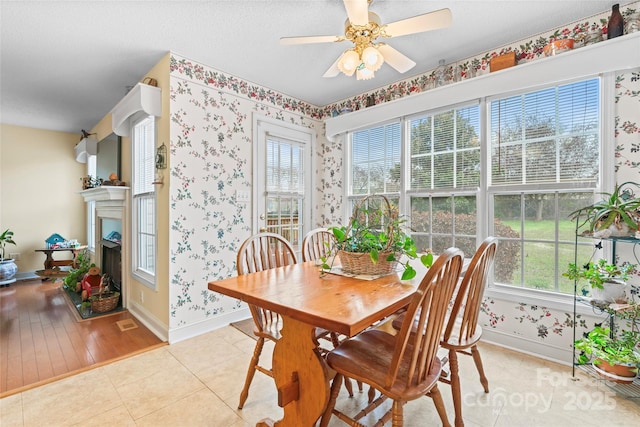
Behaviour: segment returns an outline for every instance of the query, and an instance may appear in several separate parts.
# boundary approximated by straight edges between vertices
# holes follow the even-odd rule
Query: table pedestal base
[[[273,357],[273,369],[274,377],[278,391],[278,403],[284,410],[284,418],[275,422],[270,419],[264,419],[257,423],[257,427],[292,427],[313,426],[323,413],[330,395],[329,376],[329,369],[318,351],[318,344],[315,338],[315,327],[283,315],[283,328],[281,332],[282,337],[275,345]]]

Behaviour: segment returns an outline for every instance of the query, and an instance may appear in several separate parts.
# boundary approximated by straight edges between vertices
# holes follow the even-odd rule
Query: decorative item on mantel
[[[103,180],[100,178],[94,177],[90,175],[85,176],[87,177],[81,177],[82,183],[82,189],[85,190],[93,188],[98,187],[103,184]]]
[[[117,174],[112,172],[109,176],[109,180],[106,180],[102,182],[103,187],[104,186],[126,186],[125,182],[119,180]]]
[[[622,15],[619,10],[619,4],[614,4],[612,7],[612,12],[610,17],[608,21],[607,30],[607,39],[611,39],[623,35],[624,31],[624,21]]]

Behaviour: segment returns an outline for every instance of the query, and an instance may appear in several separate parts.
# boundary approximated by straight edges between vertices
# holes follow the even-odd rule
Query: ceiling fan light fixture
[[[362,67],[357,70],[356,75],[357,80],[367,80],[372,79],[375,75],[373,71],[365,67]]]
[[[351,49],[344,52],[337,64],[339,70],[348,76],[352,76],[356,69],[361,63],[360,58],[358,54],[355,50]]]
[[[372,45],[363,50],[362,55],[362,60],[366,68],[374,72],[380,69],[380,68],[384,62],[384,58],[377,48]]]

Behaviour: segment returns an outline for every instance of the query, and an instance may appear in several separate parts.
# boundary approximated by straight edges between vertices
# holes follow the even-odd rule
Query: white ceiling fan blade
[[[280,45],[289,45],[306,44],[317,43],[340,42],[346,39],[342,36],[302,36],[300,37],[280,37]]]
[[[352,25],[360,25],[360,26],[368,24],[369,20],[368,9],[368,4],[367,0],[344,0],[344,4],[347,14],[348,18]]]
[[[452,20],[451,9],[445,8],[436,11],[393,22],[386,25],[385,30],[386,34],[391,37],[395,37],[443,28],[450,27]]]
[[[341,54],[331,66],[323,75],[324,78],[332,78],[337,76],[340,72],[340,71],[337,65],[341,57]]]
[[[378,49],[381,53],[384,58],[384,61],[399,72],[403,73],[414,67],[416,63],[403,54],[398,51],[392,47],[386,44],[382,43],[378,45]]]

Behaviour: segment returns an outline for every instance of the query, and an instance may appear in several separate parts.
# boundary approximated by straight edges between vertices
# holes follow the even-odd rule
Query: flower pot
[[[15,263],[14,259],[2,259],[0,262],[0,285],[6,285],[15,282],[14,277],[18,269]]]
[[[627,302],[626,293],[627,284],[623,281],[613,279],[603,283],[603,289],[597,288],[591,288],[591,294],[594,299],[606,303],[621,303],[623,304]]]
[[[633,371],[634,366],[626,365],[612,365],[601,359],[596,359],[596,363],[592,365],[594,369],[601,377],[614,382],[624,384],[632,384],[638,373]]]
[[[390,252],[380,252],[378,258],[378,262],[374,264],[369,254],[370,253],[348,252],[342,251],[338,251],[338,255],[342,269],[345,273],[354,274],[379,275],[385,275],[396,271],[398,263],[397,261],[387,261]]]

